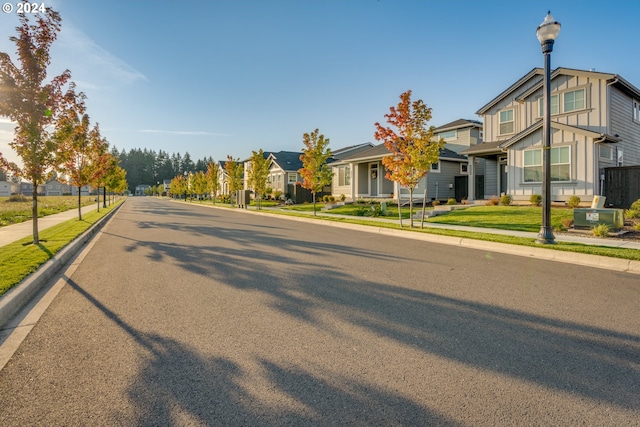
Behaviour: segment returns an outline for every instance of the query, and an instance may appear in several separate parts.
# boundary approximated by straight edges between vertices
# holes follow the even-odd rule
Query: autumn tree
[[[258,152],[252,150],[252,156],[250,160],[250,169],[248,172],[248,186],[253,189],[258,209],[261,209],[262,205],[262,198],[266,191],[267,185],[267,181],[270,171],[270,162],[267,157],[266,158],[264,152],[261,148]]]
[[[185,194],[185,202],[186,200],[186,196],[187,188],[185,179],[182,175],[178,175],[172,179],[170,183],[170,191],[172,195],[178,195]]]
[[[432,110],[421,100],[411,101],[411,91],[409,90],[399,96],[401,100],[396,107],[390,107],[390,112],[384,116],[391,127],[384,127],[379,123],[375,123],[376,130],[375,135],[375,140],[382,141],[391,154],[383,158],[382,162],[387,171],[385,177],[409,189],[410,227],[413,227],[413,191],[422,178],[426,176],[433,164],[438,162],[440,151],[444,146],[444,140],[434,138],[435,127],[427,125],[432,116]],[[400,194],[398,194],[398,207],[400,216]]]
[[[244,168],[242,164],[239,159],[235,159],[228,154],[225,164],[225,172],[227,173],[227,177],[229,186],[229,190],[232,196],[232,198],[236,191],[243,189],[243,180]]]
[[[193,192],[198,196],[198,199],[207,192],[207,180],[205,175],[202,171],[198,171],[193,175],[192,180],[192,188]]]
[[[109,169],[109,174],[106,176],[105,183],[106,190],[112,193],[122,193],[128,189],[128,185],[126,177],[126,172],[123,168],[118,165],[118,159],[112,156],[111,161],[115,163],[114,167]]]
[[[56,145],[47,128],[55,123],[64,100],[64,87],[70,78],[70,72],[67,70],[47,83],[47,68],[50,64],[50,48],[60,30],[61,18],[59,13],[47,7],[44,13],[19,15],[20,26],[16,28],[18,35],[9,39],[17,45],[18,65],[13,63],[9,54],[0,51],[0,116],[6,116],[16,123],[14,138],[9,145],[21,159],[22,166],[12,165],[12,172],[31,182],[33,186],[32,220],[33,226],[33,244],[39,244],[38,223],[38,206],[37,191],[38,185],[44,183],[49,172],[56,166]],[[1,163],[8,164],[3,158]]]
[[[215,203],[220,186],[219,179],[220,171],[216,162],[210,161],[208,164],[206,174],[205,174],[207,181],[207,189],[212,194],[213,205]]]
[[[316,214],[316,194],[322,191],[325,186],[330,185],[332,181],[333,173],[327,163],[328,158],[331,156],[331,151],[328,147],[329,143],[329,139],[325,138],[323,134],[319,134],[319,129],[315,129],[313,132],[303,134],[303,141],[304,147],[302,151],[304,153],[300,156],[303,166],[299,171],[303,179],[301,186],[312,192],[314,217]]]

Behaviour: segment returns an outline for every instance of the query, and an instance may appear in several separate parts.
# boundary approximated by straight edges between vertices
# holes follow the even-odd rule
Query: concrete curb
[[[34,272],[0,298],[0,328],[5,325],[30,301],[32,297],[38,293],[49,280],[69,262],[79,251],[102,227],[111,216],[117,212],[124,202],[122,202],[90,228],[67,245],[52,258],[43,264]]]
[[[252,214],[258,214],[297,221],[314,223],[339,228],[346,228],[366,232],[443,244],[458,246],[467,248],[527,257],[611,270],[636,274],[640,274],[640,261],[571,252],[549,249],[478,240],[466,238],[416,232],[380,227],[346,223],[301,217],[275,214],[263,211],[256,211],[244,209],[236,209],[236,211]],[[222,209],[228,209],[220,207],[204,205],[202,206]]]

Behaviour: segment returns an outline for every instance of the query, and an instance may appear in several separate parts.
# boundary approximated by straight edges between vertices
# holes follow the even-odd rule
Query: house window
[[[338,169],[338,186],[347,186],[351,184],[350,179],[350,172],[351,174],[350,166],[340,166]]]
[[[557,95],[551,95],[550,100],[550,104],[551,115],[555,115],[559,114],[559,95],[555,94]],[[539,107],[539,117],[544,117],[544,97],[542,97],[538,99]]]
[[[608,160],[612,160],[613,158],[613,150],[611,146],[600,144],[599,147],[599,157],[602,159]]]
[[[640,123],[640,101],[634,100],[633,101],[633,120],[636,122]]]
[[[440,163],[439,161],[436,163],[432,163],[431,166],[431,172],[434,173],[440,173]]]
[[[295,183],[297,180],[297,174],[295,173],[288,173],[288,183]]]
[[[457,131],[455,130],[451,130],[453,131],[448,131],[440,133],[440,137],[443,139],[447,140],[456,139],[457,137]]]
[[[514,109],[508,109],[510,110],[501,111],[499,114],[499,134],[504,135],[514,133],[515,126],[514,125]]]
[[[585,109],[586,105],[585,88],[577,90],[563,93],[563,112],[565,113]]]
[[[466,163],[460,163],[460,174],[468,174],[468,164]]]
[[[550,151],[551,161],[551,182],[567,182],[571,180],[571,155],[570,146],[564,146],[560,147],[552,147]],[[533,149],[524,151],[524,182],[542,182],[543,169],[542,164],[542,149]]]

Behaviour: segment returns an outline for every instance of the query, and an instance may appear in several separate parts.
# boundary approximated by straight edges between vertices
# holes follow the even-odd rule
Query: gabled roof
[[[373,147],[373,143],[367,142],[366,143],[358,144],[346,147],[333,151],[332,150],[332,155],[333,161],[340,160],[347,157],[363,151]]]
[[[463,128],[470,127],[475,127],[482,128],[483,125],[482,122],[474,120],[464,119],[462,118],[446,124],[438,127],[435,130],[436,133],[444,132],[445,131]]]
[[[544,121],[540,120],[538,122],[521,132],[506,140],[486,142],[472,146],[462,151],[461,154],[469,155],[492,154],[496,154],[504,151],[524,138],[536,131],[542,129]],[[595,132],[585,128],[558,123],[551,121],[551,128],[561,130],[577,133],[592,138],[597,143],[616,143],[621,141],[620,137]]]
[[[276,153],[271,153],[270,157],[273,163],[274,163],[284,171],[289,171],[296,172],[303,167],[302,161],[300,160],[300,156],[304,153],[300,152],[281,151]]]
[[[526,90],[515,97],[516,101],[522,101],[543,86],[543,76],[544,70],[541,68],[535,68],[521,78],[491,101],[476,112],[476,114],[481,115],[485,114],[491,108],[520,88],[524,83],[537,76],[537,81]],[[635,97],[640,97],[640,90],[617,74],[605,73],[592,70],[583,70],[559,67],[551,72],[551,81],[559,75],[580,76],[593,76],[607,81],[621,90]]]
[[[358,161],[377,160],[390,155],[389,151],[383,143],[369,149],[340,160],[341,161],[336,163],[344,164]],[[447,148],[443,148],[440,152],[440,158],[444,160],[450,160],[454,161],[467,160],[467,157],[459,154]]]
[[[497,104],[506,97],[515,91],[520,88],[523,83],[537,76],[542,81],[544,72],[542,68],[535,68],[522,77],[508,88],[484,106],[475,113],[479,115],[484,115],[486,111],[487,111]]]

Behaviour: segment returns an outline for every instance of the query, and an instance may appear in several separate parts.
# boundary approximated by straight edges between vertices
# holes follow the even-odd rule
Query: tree
[[[243,188],[243,178],[244,170],[243,165],[238,159],[234,159],[229,154],[225,163],[225,170],[227,174],[229,186],[229,190],[232,196],[235,195],[235,192]]]
[[[312,192],[314,211],[314,217],[316,214],[316,193],[321,192],[326,185],[331,185],[333,174],[327,163],[327,159],[332,155],[330,149],[328,148],[329,140],[319,133],[319,129],[315,129],[312,133],[304,133],[303,138],[304,147],[300,159],[304,166],[297,172],[301,174],[303,180],[300,186]]]
[[[207,192],[207,180],[204,173],[201,171],[197,171],[192,178],[192,187],[193,191],[198,197],[198,199]]]
[[[426,176],[432,165],[438,162],[440,151],[444,146],[444,139],[436,140],[434,136],[435,127],[427,125],[432,116],[432,110],[421,100],[411,102],[411,91],[409,90],[399,96],[401,100],[396,107],[390,107],[390,112],[384,116],[389,124],[396,128],[384,127],[379,123],[375,123],[376,130],[375,135],[375,140],[382,141],[391,154],[383,158],[382,162],[387,171],[385,177],[409,189],[410,227],[413,227],[413,191],[421,179]],[[400,195],[398,190],[398,207],[400,216]]]
[[[270,161],[266,158],[262,149],[261,148],[258,152],[254,151],[250,160],[250,169],[248,172],[248,186],[253,189],[258,209],[261,209],[262,198],[266,191],[268,177],[270,170]]]
[[[185,179],[182,175],[178,175],[172,179],[170,183],[170,191],[172,195],[178,195],[185,194],[185,202],[186,200],[186,196],[187,188]]]
[[[218,165],[212,160],[208,163],[206,175],[207,183],[207,188],[209,192],[210,192],[212,196],[213,204],[215,204],[216,199],[218,192],[220,188],[219,177],[219,170]]]
[[[37,186],[45,181],[48,173],[56,166],[55,161],[56,145],[46,128],[54,123],[64,102],[63,88],[71,77],[68,69],[47,83],[45,81],[50,60],[49,50],[60,29],[61,18],[59,13],[47,7],[44,13],[30,14],[20,14],[19,20],[20,26],[16,28],[18,36],[9,39],[16,44],[19,62],[19,66],[15,65],[7,53],[0,51],[0,116],[9,117],[16,125],[14,139],[8,144],[22,160],[22,167],[11,165],[14,173],[25,178],[33,184],[33,202],[32,206],[33,226],[33,244],[39,244],[38,223],[38,207]],[[35,23],[29,22],[29,16],[34,19]],[[6,160],[2,157],[2,163],[6,165]]]

